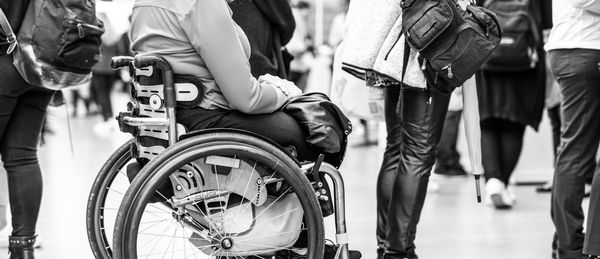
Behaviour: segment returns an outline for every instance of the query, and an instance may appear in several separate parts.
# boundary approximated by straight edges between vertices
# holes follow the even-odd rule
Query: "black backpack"
[[[446,94],[451,93],[454,88],[460,86],[476,72],[499,44],[502,32],[494,14],[486,9],[469,4],[464,11],[455,0],[404,0],[401,4],[403,9],[402,30],[406,37],[406,44],[419,53],[419,62],[427,80],[437,91]],[[405,47],[404,67],[407,66],[409,49]]]
[[[31,84],[57,90],[64,87],[78,85],[90,81],[92,68],[99,60],[100,56],[101,36],[104,32],[103,23],[96,17],[95,0],[31,0],[17,36],[18,47],[14,53],[14,64],[23,78]]]
[[[529,0],[488,0],[484,3],[484,7],[495,13],[500,24],[504,32],[499,46],[492,54],[487,62],[483,65],[482,70],[487,71],[507,72],[518,71],[525,71],[535,68],[538,61],[537,47],[541,42],[541,37],[538,30],[536,21],[533,18],[531,5]]]

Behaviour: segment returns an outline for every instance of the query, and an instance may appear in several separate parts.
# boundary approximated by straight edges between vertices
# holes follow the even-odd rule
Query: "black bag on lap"
[[[352,130],[352,126],[350,121],[345,115],[325,94],[319,93],[306,93],[288,100],[280,109],[294,118],[306,133],[305,141],[321,149],[325,156],[325,161],[336,167],[340,166],[345,154],[347,143],[347,139]]]

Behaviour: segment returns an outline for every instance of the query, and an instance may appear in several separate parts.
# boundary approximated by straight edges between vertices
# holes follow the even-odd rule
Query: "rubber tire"
[[[124,258],[131,259],[137,257],[137,237],[138,226],[143,211],[155,188],[171,174],[174,168],[178,168],[200,157],[204,157],[208,155],[229,155],[233,153],[241,153],[278,171],[286,180],[298,196],[303,208],[308,231],[308,259],[322,259],[324,251],[324,227],[323,218],[319,204],[309,181],[302,173],[299,166],[287,155],[281,150],[266,142],[255,137],[237,133],[209,133],[182,140],[164,151],[146,165],[132,183],[126,193],[117,215],[113,244],[115,248],[115,258]]]
[[[107,186],[109,188],[118,174],[128,162],[134,159],[130,151],[130,147],[133,139],[127,142],[117,149],[108,159],[104,164],[98,173],[92,186],[88,199],[86,213],[86,221],[87,233],[90,246],[95,258],[112,258],[113,252],[110,245],[111,240],[107,239],[104,229],[103,207],[108,193]]]

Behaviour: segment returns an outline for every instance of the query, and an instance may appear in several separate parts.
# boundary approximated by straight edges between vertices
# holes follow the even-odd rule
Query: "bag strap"
[[[2,9],[0,7],[0,26],[2,29],[6,34],[6,38],[4,39],[9,45],[8,50],[7,48],[6,54],[10,54],[15,48],[17,44],[17,39]]]
[[[405,38],[404,46],[404,50],[403,61],[401,77],[400,86],[402,87],[404,83],[403,84],[405,76],[409,60],[410,51],[410,47],[407,40]]]

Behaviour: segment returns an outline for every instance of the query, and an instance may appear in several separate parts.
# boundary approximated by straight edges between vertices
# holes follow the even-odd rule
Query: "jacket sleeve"
[[[583,9],[591,11],[598,13],[600,13],[600,0],[567,0],[572,6],[578,9]]]
[[[240,37],[231,16],[231,11],[225,1],[205,0],[197,0],[183,16],[180,21],[183,30],[189,41],[200,55],[206,66],[211,73],[217,85],[228,102],[231,108],[246,113],[255,114],[270,113],[280,108],[287,99],[283,92],[274,86],[266,84],[262,85],[251,75],[249,61],[244,51]]]
[[[287,44],[291,39],[294,32],[296,26],[294,17],[292,13],[291,7],[288,0],[254,0],[254,2],[258,8],[277,29],[279,31],[281,44],[283,46]]]

